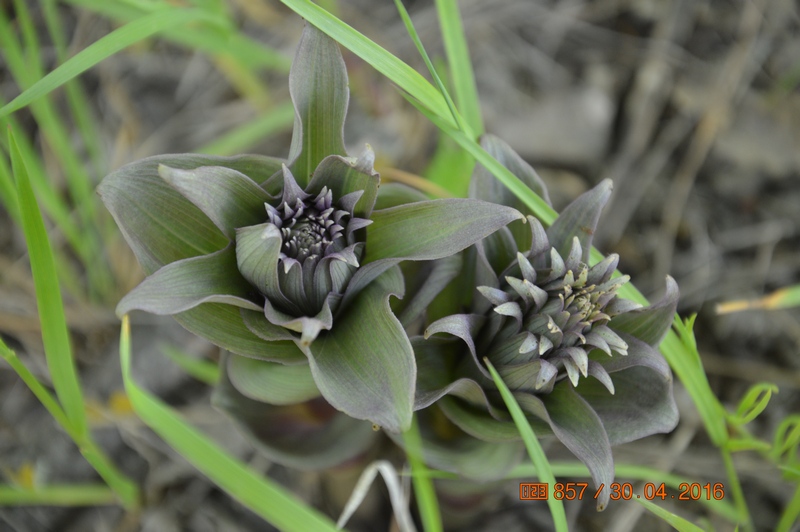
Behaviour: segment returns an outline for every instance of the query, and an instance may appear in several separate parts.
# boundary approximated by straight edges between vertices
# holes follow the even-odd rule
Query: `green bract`
[[[214,157],[188,154],[158,156],[129,164],[106,177],[98,190],[149,277],[121,301],[116,311],[121,315],[135,309],[175,317],[183,326],[232,353],[223,358],[223,376],[214,401],[242,422],[275,458],[305,466],[327,466],[362,451],[370,440],[371,422],[395,432],[410,424],[417,371],[410,340],[389,306],[389,295],[404,296],[405,282],[398,265],[402,261],[447,259],[513,221],[524,218],[516,209],[475,199],[422,200],[391,187],[379,199],[379,182],[369,145],[357,159],[346,156],[342,133],[348,102],[347,74],[337,44],[312,26],[306,25],[288,81],[297,116],[288,160],[261,156]]]
[[[656,348],[670,328],[678,299],[677,284],[669,277],[664,299],[647,308],[617,297],[617,289],[628,280],[627,276],[612,278],[619,259],[613,254],[594,266],[587,266],[592,239],[601,211],[611,194],[611,183],[608,179],[572,202],[546,231],[534,217],[529,217],[529,233],[517,231],[525,226],[503,228],[477,244],[470,256],[475,292],[467,313],[451,314],[429,324],[424,336],[447,332],[461,341],[414,339],[419,371],[416,406],[419,410],[436,402],[441,412],[463,432],[444,432],[431,420],[428,433],[429,457],[434,465],[478,477],[500,478],[520,457],[522,449],[517,432],[483,360],[487,358],[498,371],[539,434],[552,433],[588,466],[597,485],[607,486],[598,499],[598,508],[606,507],[614,472],[611,445],[632,441],[654,433],[671,431],[678,421],[669,367]],[[484,139],[484,147],[532,186],[541,186],[534,172],[502,142],[491,137]],[[504,201],[504,191],[493,187],[491,175],[478,171],[470,193],[489,200]]]

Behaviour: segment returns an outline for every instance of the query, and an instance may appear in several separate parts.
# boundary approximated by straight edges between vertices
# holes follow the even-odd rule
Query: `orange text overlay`
[[[520,483],[520,500],[546,500],[551,497],[560,500],[580,500],[587,498],[597,499],[605,489],[609,489],[609,496],[611,500],[621,500],[642,499],[651,500],[656,499],[665,500],[669,499],[680,500],[722,500],[726,494],[722,483],[680,483],[677,491],[673,490],[668,491],[664,483],[645,483],[640,493],[635,493],[632,483],[612,483],[607,487],[603,483],[595,490],[588,489],[588,482],[564,482],[551,485],[547,483]]]

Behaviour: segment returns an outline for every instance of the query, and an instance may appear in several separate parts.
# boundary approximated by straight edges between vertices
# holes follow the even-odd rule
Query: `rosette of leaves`
[[[409,338],[389,307],[389,295],[404,296],[404,280],[397,264],[405,260],[434,260],[453,255],[523,215],[514,209],[474,199],[427,200],[404,203],[397,194],[385,195],[378,210],[373,209],[379,196],[379,179],[369,145],[358,158],[348,157],[342,138],[349,97],[346,69],[336,43],[309,24],[305,27],[288,80],[296,117],[288,159],[251,155],[216,157],[189,154],[157,156],[129,164],[106,177],[98,190],[148,277],[121,301],[116,311],[121,315],[137,309],[161,315],[173,315],[181,325],[232,353],[223,358],[222,378],[214,401],[244,424],[277,459],[303,466],[330,465],[362,450],[370,440],[371,424],[353,420],[365,420],[392,431],[403,431],[410,423],[416,377],[415,361]],[[320,398],[349,417],[342,419],[321,405]],[[306,410],[285,408],[305,402]]]
[[[673,397],[671,371],[657,348],[671,325],[678,298],[677,284],[668,277],[664,298],[646,309],[617,295],[618,289],[628,281],[628,276],[614,276],[619,257],[613,254],[596,264],[589,266],[591,243],[602,210],[611,195],[611,182],[607,179],[569,204],[547,231],[537,219],[530,216],[528,227],[507,227],[481,241],[471,252],[471,283],[477,287],[466,313],[453,313],[429,324],[424,337],[446,332],[459,340],[438,337],[413,340],[420,369],[416,408],[424,408],[436,403],[436,411],[425,414],[428,457],[434,465],[480,478],[500,478],[523,455],[518,432],[510,418],[484,360],[491,362],[512,392],[538,435],[553,434],[587,466],[596,484],[607,486],[598,498],[598,509],[606,507],[614,474],[611,446],[674,429],[678,416]],[[483,141],[483,146],[533,189],[544,190],[534,171],[503,142],[490,136]],[[495,184],[491,175],[478,169],[471,186],[471,195],[498,201],[510,201],[509,194]]]

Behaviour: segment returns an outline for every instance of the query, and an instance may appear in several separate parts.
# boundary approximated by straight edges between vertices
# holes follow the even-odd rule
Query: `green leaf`
[[[412,203],[374,212],[372,216],[373,223],[367,227],[367,243],[364,264],[387,258],[407,260],[433,260],[454,254],[466,248],[514,220],[523,218],[516,209],[477,200],[455,198]]]
[[[247,281],[255,287],[275,304],[294,311],[300,311],[283,293],[280,287],[278,270],[281,247],[283,240],[281,232],[276,226],[270,223],[256,225],[237,229],[236,242],[235,246],[238,269]]]
[[[190,310],[174,315],[174,319],[189,331],[208,340],[218,346],[235,353],[245,356],[289,364],[296,364],[304,360],[305,356],[300,352],[292,341],[285,341],[267,342],[257,336],[246,327],[240,312],[255,312],[240,309],[231,305],[215,303],[205,303]]]
[[[407,429],[411,421],[416,368],[410,343],[400,323],[389,308],[389,295],[403,295],[403,280],[398,268],[393,268],[378,278],[360,293],[346,310],[339,315],[331,331],[320,335],[306,350],[316,383],[325,398],[336,408],[355,418],[369,420],[393,432],[399,432]]]
[[[562,257],[568,257],[572,245],[573,237],[577,236],[580,242],[583,253],[582,261],[588,264],[593,236],[599,220],[600,215],[611,195],[613,185],[611,179],[605,179],[595,187],[580,196],[566,207],[548,229],[547,233],[551,246],[557,250]]]
[[[185,421],[182,417],[136,383],[131,376],[131,354],[129,321],[126,315],[123,320],[120,344],[120,355],[124,385],[134,410],[142,420],[195,467],[208,477],[218,486],[247,507],[280,529],[296,531],[315,530],[332,532],[336,529],[328,518],[307,506],[282,487],[268,479],[257,474],[245,464],[230,455]]]
[[[289,158],[292,172],[301,188],[305,188],[318,164],[329,155],[346,155],[343,137],[343,127],[349,99],[349,92],[346,68],[336,42],[310,24],[306,24],[298,47],[289,78],[290,91],[295,110],[295,122]]]
[[[480,145],[490,155],[506,168],[529,188],[550,205],[550,200],[546,186],[534,169],[511,148],[505,141],[491,134],[482,136]],[[510,190],[482,165],[478,165],[470,183],[469,197],[510,206],[522,210],[524,205]]]
[[[308,364],[292,365],[286,365],[234,355],[227,358],[227,367],[228,377],[235,388],[241,393],[251,399],[275,405],[286,405],[303,402],[318,397],[320,393],[315,384]]]
[[[680,532],[703,532],[703,529],[695,525],[689,521],[671,512],[662,508],[653,502],[637,497],[636,500],[651,512],[661,518]]]
[[[771,454],[773,460],[777,462],[783,459],[791,459],[795,456],[800,445],[800,415],[795,414],[788,416],[782,420],[775,432]]]
[[[339,201],[345,195],[359,191],[363,191],[353,210],[355,216],[366,219],[370,217],[377,198],[380,177],[374,169],[374,153],[368,144],[359,158],[347,158],[335,155],[327,156],[316,168],[306,191],[312,194],[318,194],[325,185],[332,192],[334,203]]]
[[[130,23],[112,32],[81,51],[33,85],[8,104],[0,109],[0,117],[5,116],[27,105],[54,90],[100,62],[129,46],[159,32],[173,27],[199,21],[219,25],[218,18],[204,10],[175,8],[159,11]]]
[[[223,250],[207,255],[177,261],[163,267],[147,278],[119,302],[116,311],[119,317],[135,309],[159,315],[172,315],[195,307],[204,303],[222,303],[256,311],[264,308],[250,300],[254,289],[238,272],[234,247],[230,245]]]
[[[444,132],[439,130],[438,134],[436,150],[428,165],[422,175],[433,183],[437,184],[456,197],[467,197],[470,179],[475,167],[475,159]]]
[[[576,390],[599,416],[611,444],[616,445],[637,440],[656,433],[667,433],[674,429],[678,421],[678,411],[673,397],[672,380],[663,376],[647,367],[639,366],[614,373],[611,378],[615,392],[612,396],[605,385],[594,379],[582,379]]]
[[[597,508],[600,512],[607,506],[610,496],[610,486],[614,479],[614,469],[610,443],[601,420],[588,403],[569,385],[562,381],[561,386],[555,386],[552,392],[542,397],[550,424],[555,434],[562,443],[585,464],[590,471],[596,487],[604,486],[597,499]]]
[[[751,387],[739,403],[735,414],[729,417],[729,421],[737,425],[744,425],[753,420],[765,410],[773,393],[778,393],[778,388],[775,384],[766,382],[756,384]]]
[[[388,183],[380,185],[378,192],[375,209],[384,209],[414,202],[425,201],[429,199],[426,195],[416,189],[400,183]]]
[[[744,437],[742,438],[732,438],[727,441],[725,445],[725,449],[730,452],[757,451],[764,453],[769,452],[771,448],[771,445],[765,441],[750,437]]]
[[[665,294],[659,301],[645,308],[630,311],[614,317],[609,323],[609,327],[618,332],[625,332],[643,341],[651,346],[656,347],[661,343],[671,326],[676,310],[679,297],[679,290],[677,284],[672,277],[667,276]]]
[[[243,395],[231,382],[228,376],[226,358],[231,355],[224,355],[221,361],[221,377],[212,397],[213,404],[233,417],[252,440],[259,450],[272,460],[287,466],[305,470],[327,468],[339,465],[360,455],[373,445],[377,435],[370,423],[354,419],[337,411],[321,398],[299,404],[276,406],[253,400]]]
[[[205,166],[191,170],[174,169],[160,164],[158,168],[159,175],[202,211],[229,239],[233,239],[237,228],[258,224],[266,220],[267,216],[264,205],[270,198],[262,188],[247,176],[236,170],[221,166]]]
[[[406,304],[398,317],[405,328],[423,313],[440,292],[461,272],[462,258],[458,253],[433,262],[432,266],[423,283]]]
[[[158,167],[162,165],[177,169],[194,169],[205,166],[223,166],[237,170],[259,183],[267,180],[281,168],[281,160],[262,156],[249,156],[225,157],[183,154],[150,157],[127,165],[108,175],[98,187],[98,193],[118,224],[123,235],[147,274],[151,274],[166,264],[190,257],[212,253],[227,246],[228,240],[205,214],[159,176]]]
[[[45,226],[29,180],[25,163],[17,147],[13,132],[9,128],[8,139],[13,173],[16,180],[16,190],[25,240],[28,247],[38,310],[42,331],[42,338],[48,367],[58,398],[75,433],[85,437],[88,433],[88,428],[81,389],[71,350],[71,346],[54,259]]]

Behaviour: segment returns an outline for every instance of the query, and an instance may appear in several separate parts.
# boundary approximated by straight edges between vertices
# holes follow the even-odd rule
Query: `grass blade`
[[[453,84],[457,107],[474,135],[479,136],[484,133],[484,128],[476,84],[462,22],[456,0],[435,0],[437,8],[441,31]]]
[[[398,11],[410,36],[427,67],[434,81],[439,92],[444,98],[454,122],[458,125],[459,130],[465,131],[466,127],[457,111],[453,102],[446,88],[442,82],[427,53],[404,5],[401,0],[395,0],[395,4]]]
[[[87,151],[93,164],[96,175],[103,175],[106,169],[99,136],[93,122],[88,98],[78,79],[66,84],[65,88],[70,109]],[[58,12],[55,0],[40,0],[43,16],[55,49],[59,64],[63,63],[68,59],[67,42]]]
[[[717,304],[715,309],[717,314],[725,314],[755,309],[764,310],[773,310],[791,308],[800,306],[800,285],[793,285],[791,286],[782,288],[758,299],[744,300],[737,300]]]
[[[165,38],[185,46],[190,49],[212,54],[224,54],[235,58],[243,68],[255,71],[263,68],[285,73],[289,72],[291,62],[289,58],[245,35],[238,33],[228,35],[217,32],[210,32],[205,28],[186,27],[165,29],[162,33]],[[159,11],[172,9],[171,3],[156,0],[132,3],[119,1],[111,2],[103,0],[67,0],[71,4],[110,17],[122,22],[130,22]]]
[[[134,410],[140,418],[193,465],[226,492],[281,530],[304,532],[313,530],[323,532],[337,530],[332,521],[314,509],[304,504],[280,486],[255,473],[244,464],[221,449],[193,427],[189,425],[177,414],[158,399],[136,384],[131,375],[130,325],[127,315],[123,317],[120,345],[120,355],[124,385]]]
[[[57,157],[57,165],[65,175],[69,191],[83,226],[87,228],[95,228],[96,203],[91,180],[75,151],[64,123],[52,102],[45,98],[33,102],[31,110],[47,145]],[[0,12],[0,41],[4,49],[9,69],[17,83],[23,89],[27,89],[44,74],[39,45],[29,10],[25,2],[17,0],[15,4],[24,45],[20,44],[14,37],[14,32],[5,15]],[[110,292],[113,283],[103,260],[98,260],[102,255],[100,242],[97,233],[91,229],[81,231],[81,239],[86,247],[86,252],[81,257],[88,272],[89,284],[93,292],[101,297]],[[64,209],[70,210],[65,204]]]
[[[556,219],[557,213],[543,200],[512,173],[487,152],[476,142],[425,107],[417,100],[412,97],[408,100],[414,105],[437,126],[490,171],[529,208],[542,222],[545,226],[549,226]]]
[[[92,440],[88,428],[82,393],[73,359],[55,263],[43,221],[29,180],[25,163],[16,144],[12,131],[9,129],[8,145],[11,153],[12,169],[16,179],[17,194],[23,230],[28,248],[47,364],[60,406],[21,364],[15,365],[15,355],[7,359],[58,422],[64,427],[78,446],[84,456],[115,492],[127,508],[134,508],[138,503],[138,488],[129,479],[119,472]]]
[[[75,484],[71,485],[50,485],[28,490],[13,486],[0,486],[0,506],[44,505],[49,506],[86,506],[109,505],[117,504],[118,500],[115,493],[105,485],[99,484]]]
[[[636,500],[651,512],[659,517],[680,532],[703,532],[703,529],[683,518],[664,509],[652,502],[645,499],[636,498]]]
[[[800,516],[800,485],[798,485],[790,501],[787,505],[776,528],[776,532],[789,532]]]
[[[555,477],[545,454],[524,414],[510,391],[489,360],[484,358],[486,364],[515,423],[524,442],[530,458],[535,468],[536,473],[540,481],[550,486],[555,486]],[[547,501],[555,526],[556,531],[568,531],[565,512],[562,500],[549,496]]]
[[[53,396],[45,387],[28,369],[19,358],[14,351],[8,348],[0,337],[0,357],[7,361],[12,368],[39,400],[48,412],[71,437],[76,438],[71,424],[64,411]]]
[[[414,491],[424,530],[428,532],[439,532],[443,531],[441,517],[435,492],[428,470],[422,458],[422,444],[417,423],[417,419],[414,415],[411,426],[403,435],[408,459],[411,466]]]
[[[165,355],[189,375],[200,381],[212,386],[218,382],[219,378],[219,368],[218,364],[192,356],[179,349],[169,345],[165,345],[160,349]]]
[[[215,16],[207,12],[195,9],[174,8],[167,10],[162,10],[134,21],[112,32],[86,48],[38,81],[9,103],[0,109],[0,118],[26,106],[59,87],[105,59],[135,43],[145,39],[161,31],[177,26],[199,21],[203,21],[214,24],[218,21]]]
[[[48,366],[58,398],[71,425],[78,435],[87,435],[88,431],[81,389],[73,360],[55,264],[52,252],[39,208],[29,181],[26,166],[17,147],[13,134],[9,128],[9,142],[12,164],[12,170],[16,179],[17,194],[23,229],[29,252],[44,346]]]
[[[13,222],[17,225],[21,223],[15,185],[10,169],[4,156],[0,158],[0,203],[5,206]]]

